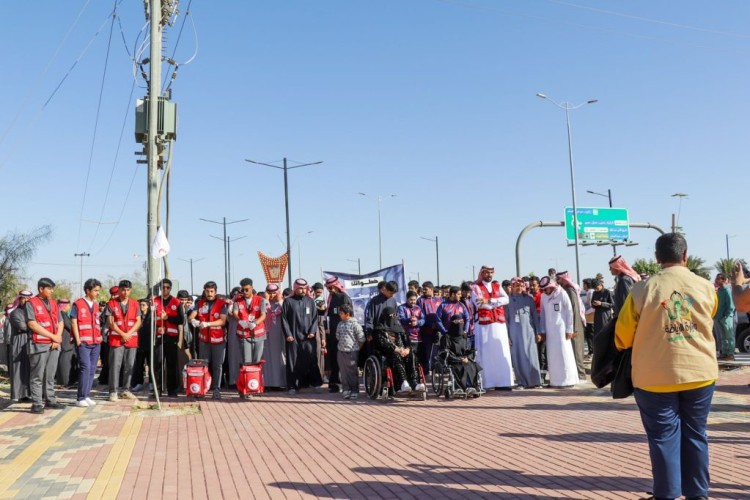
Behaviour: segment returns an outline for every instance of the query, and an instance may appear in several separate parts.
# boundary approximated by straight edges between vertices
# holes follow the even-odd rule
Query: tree
[[[20,272],[33,256],[41,244],[49,239],[52,233],[51,226],[46,225],[37,228],[27,233],[10,232],[0,239],[0,301],[4,304],[14,299],[23,282],[20,276]]]
[[[130,280],[132,284],[131,293],[131,298],[138,300],[147,296],[147,288],[145,276],[145,273],[139,270],[135,270],[132,275],[122,276],[117,278],[112,275],[108,275],[105,279],[101,280],[102,284],[102,290],[100,294],[100,300],[105,301],[110,300],[109,289],[114,286],[118,285],[119,282],[124,279]]]
[[[727,259],[719,259],[714,265],[714,269],[719,273],[723,273],[730,277],[738,261],[745,264],[744,259],[739,259],[729,258]]]
[[[710,268],[706,267],[704,259],[698,257],[692,256],[688,256],[687,262],[687,266],[693,273],[706,279],[710,281]]]
[[[636,273],[641,274],[646,274],[650,276],[658,273],[661,269],[661,265],[652,259],[647,260],[642,258],[637,260],[633,263],[632,267]]]
[[[66,280],[62,280],[55,282],[55,288],[51,298],[58,300],[62,298],[70,299],[72,303],[74,296],[73,287],[72,283]]]

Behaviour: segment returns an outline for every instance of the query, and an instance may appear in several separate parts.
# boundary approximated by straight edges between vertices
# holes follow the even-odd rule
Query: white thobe
[[[482,382],[484,388],[509,387],[514,386],[514,375],[511,357],[507,326],[503,323],[494,322],[486,325],[475,324],[475,340],[476,360],[482,368]],[[510,301],[507,295],[500,287],[500,297],[490,299],[489,304],[493,309],[507,305]],[[477,307],[482,306],[476,302],[479,297],[477,293],[472,293],[472,299]],[[475,286],[484,286],[491,294],[493,286],[489,283]]]
[[[566,333],[574,332],[574,323],[573,310],[568,295],[561,287],[557,287],[551,295],[543,294],[541,300],[540,333],[546,334],[546,340],[548,371],[550,379],[550,385],[556,387],[573,385],[579,383],[575,358],[571,340],[566,339]]]

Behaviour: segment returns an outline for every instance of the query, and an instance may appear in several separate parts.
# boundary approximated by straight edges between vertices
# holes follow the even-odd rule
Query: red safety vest
[[[163,304],[162,297],[158,297],[152,300],[155,306],[156,318],[156,337],[161,336],[166,333],[166,335],[175,337],[179,335],[178,325],[167,320],[160,319],[163,312],[166,312],[168,318],[172,318],[178,316],[179,312],[178,308],[181,306],[179,299],[175,297],[170,297],[165,309]]]
[[[109,301],[108,305],[113,314],[114,322],[122,331],[126,332],[130,330],[136,323],[139,310],[138,302],[132,299],[128,299],[127,312],[123,314],[120,299],[113,299]],[[109,343],[111,347],[118,347],[123,346],[122,338],[113,328],[109,335]],[[131,348],[138,347],[138,342],[137,332],[136,330],[130,340],[123,345],[126,347]]]
[[[491,309],[483,309],[480,305],[477,312],[480,325],[488,324],[493,322],[504,323],[506,322],[504,309],[502,306]],[[500,283],[492,283],[492,292],[490,293],[485,286],[483,282],[475,282],[474,291],[477,293],[484,299],[489,302],[492,299],[496,299],[501,297],[500,287]]]
[[[244,328],[237,324],[237,336],[242,339],[263,337],[265,334],[264,322],[257,323],[257,319],[261,316],[261,307],[263,298],[257,294],[253,294],[249,308],[247,306],[245,297],[241,296],[237,298],[236,302],[238,309],[239,321],[248,321],[252,313],[256,326],[253,330]]]
[[[97,303],[94,301],[94,307],[93,314],[88,304],[84,298],[79,298],[74,304],[77,310],[77,314],[76,318],[78,325],[80,343],[89,345],[94,344],[101,344],[103,340],[102,335],[100,321],[100,316]]]
[[[49,299],[49,311],[38,295],[29,299],[33,308],[37,323],[50,333],[55,334],[57,330],[59,314],[58,303],[53,299]],[[37,344],[51,344],[52,340],[36,333],[32,331],[32,341]]]
[[[209,310],[207,301],[204,299],[200,299],[197,304],[197,319],[202,322],[212,322],[219,319],[223,308],[225,304],[224,300],[217,297],[210,311]],[[224,326],[212,326],[199,330],[199,340],[205,343],[218,344],[224,342]]]

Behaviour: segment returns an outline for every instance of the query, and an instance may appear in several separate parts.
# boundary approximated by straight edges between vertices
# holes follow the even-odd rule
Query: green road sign
[[[627,209],[617,208],[591,208],[577,207],[578,237],[579,241],[629,241],[629,222]],[[568,240],[575,240],[573,229],[573,211],[572,207],[565,207],[565,220],[566,236]]]

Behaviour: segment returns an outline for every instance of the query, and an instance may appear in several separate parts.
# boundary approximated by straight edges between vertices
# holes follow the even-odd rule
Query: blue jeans
[[[709,484],[709,459],[706,426],[715,384],[706,387],[679,392],[661,393],[650,392],[636,388],[634,394],[648,439],[653,479],[654,497],[674,499],[684,495],[689,498],[708,494]]]
[[[77,347],[79,368],[79,378],[77,396],[78,401],[84,400],[89,397],[96,371],[97,363],[100,353],[101,344],[82,344]]]

